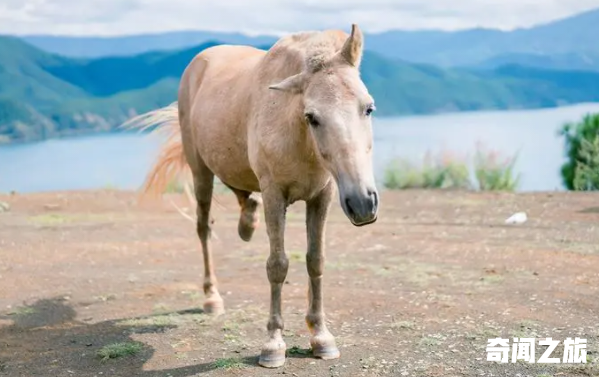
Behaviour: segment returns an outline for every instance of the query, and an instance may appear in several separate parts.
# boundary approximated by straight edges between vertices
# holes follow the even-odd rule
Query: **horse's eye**
[[[375,109],[375,106],[373,105],[369,105],[366,109],[365,114],[366,116],[370,116]]]
[[[319,122],[318,121],[312,113],[306,113],[305,116],[307,122],[313,127],[317,127],[319,126]]]

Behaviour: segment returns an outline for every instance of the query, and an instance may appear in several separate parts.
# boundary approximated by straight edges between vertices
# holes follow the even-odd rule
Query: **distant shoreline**
[[[489,114],[524,113],[540,111],[557,110],[565,108],[577,108],[589,106],[599,106],[599,101],[597,102],[585,102],[552,106],[527,108],[493,109],[446,111],[422,114],[383,115],[374,117],[376,119],[384,120],[395,119],[408,119],[419,118],[442,117],[457,115],[470,115]],[[0,148],[4,148],[14,146],[20,146],[54,140],[62,140],[75,139],[84,137],[133,134],[148,135],[152,131],[133,131],[113,129],[111,130],[105,130],[72,132],[54,136],[49,138],[43,138],[31,140],[14,140],[4,143],[0,142]]]

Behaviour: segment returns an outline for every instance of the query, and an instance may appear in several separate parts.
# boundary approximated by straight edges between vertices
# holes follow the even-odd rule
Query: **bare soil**
[[[306,243],[303,202],[292,205],[288,215],[286,246],[291,263],[284,291],[285,334],[289,356],[283,368],[268,370],[257,365],[260,348],[266,338],[269,292],[265,264],[268,253],[268,241],[263,222],[250,244],[237,237],[238,206],[232,194],[220,192],[213,206],[217,239],[213,240],[217,275],[227,312],[216,319],[202,313],[202,259],[193,223],[183,218],[169,203],[170,199],[185,207],[184,195],[168,194],[162,201],[138,203],[133,192],[103,191],[0,195],[12,208],[0,216],[0,376],[269,376],[273,375],[314,376],[599,376],[599,195],[581,193],[540,193],[528,194],[409,191],[383,193],[379,221],[369,227],[353,228],[335,202],[328,225],[325,302],[329,326],[341,350],[341,359],[325,361],[311,357],[304,315],[307,305],[307,276],[304,258]],[[588,363],[582,364],[494,363],[486,360],[487,339],[498,336],[564,339],[582,337],[588,340]],[[97,354],[104,346],[122,342],[140,342],[141,348],[129,355],[103,360]],[[522,225],[505,225],[504,220],[517,211],[525,211],[530,219]],[[561,345],[551,357],[563,357]],[[537,360],[546,348],[537,347]]]

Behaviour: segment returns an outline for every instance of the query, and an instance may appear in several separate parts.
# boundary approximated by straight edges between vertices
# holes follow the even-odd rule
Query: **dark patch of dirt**
[[[506,194],[420,191],[384,192],[379,222],[363,228],[352,227],[335,202],[329,222],[325,279],[325,308],[331,332],[336,336],[342,358],[328,362],[311,357],[304,317],[307,304],[307,275],[304,259],[306,240],[302,202],[292,206],[288,214],[286,246],[291,263],[284,291],[285,340],[290,354],[284,367],[272,371],[256,365],[261,346],[266,339],[269,289],[265,266],[269,245],[263,223],[249,244],[237,237],[238,206],[232,194],[220,193],[214,206],[216,238],[213,243],[219,287],[228,312],[217,319],[202,313],[202,260],[193,224],[176,212],[167,199],[186,206],[184,195],[170,194],[161,202],[137,204],[135,194],[115,191],[94,191],[30,194],[0,195],[0,201],[9,203],[11,211],[0,214],[0,376],[268,376],[273,375],[310,376],[599,376],[599,214],[596,194],[568,193]],[[564,339],[584,336],[588,342],[589,360],[588,364],[497,364],[486,360],[487,339],[498,336]],[[136,355],[102,361],[96,354],[100,348],[113,343],[138,341],[145,345]],[[504,220],[517,211],[526,211],[530,220],[523,225],[504,225]],[[561,346],[551,356],[562,357]],[[537,347],[537,359],[545,350]]]

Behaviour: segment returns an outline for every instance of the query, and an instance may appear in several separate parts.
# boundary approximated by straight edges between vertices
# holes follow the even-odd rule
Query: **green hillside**
[[[94,59],[74,59],[62,57],[41,51],[16,38],[0,37],[0,51],[10,51],[10,54],[0,54],[0,142],[13,142],[42,140],[47,138],[115,130],[118,125],[133,115],[166,105],[176,100],[179,77],[193,56],[203,49],[216,44],[212,42],[188,49],[168,52],[155,52],[132,56]],[[599,101],[599,72],[550,70],[511,65],[501,66],[492,70],[445,69],[429,65],[390,60],[367,50],[362,67],[362,76],[377,102],[377,116],[387,116],[413,114],[427,114],[452,111],[549,107],[578,102]]]
[[[472,66],[484,69],[492,69],[507,65],[518,65],[530,67],[560,70],[572,70],[599,71],[599,51],[594,53],[578,53],[576,52],[550,55],[534,53],[508,53],[495,56],[480,63]]]
[[[448,67],[465,66],[477,66],[499,58],[501,64],[525,64],[534,61],[534,66],[544,68],[579,69],[587,69],[589,64],[594,65],[599,54],[599,44],[596,40],[599,12],[599,8],[568,17],[532,27],[507,31],[479,28],[455,31],[427,30],[410,31],[404,30],[394,30],[378,33],[367,33],[365,37],[367,49],[388,58]],[[237,33],[212,32],[206,31],[186,31],[130,36],[104,37],[59,36],[24,36],[26,41],[44,50],[66,56],[80,57],[127,56],[151,51],[187,48],[213,40],[235,44],[271,44],[278,38],[271,36],[250,37]]]

